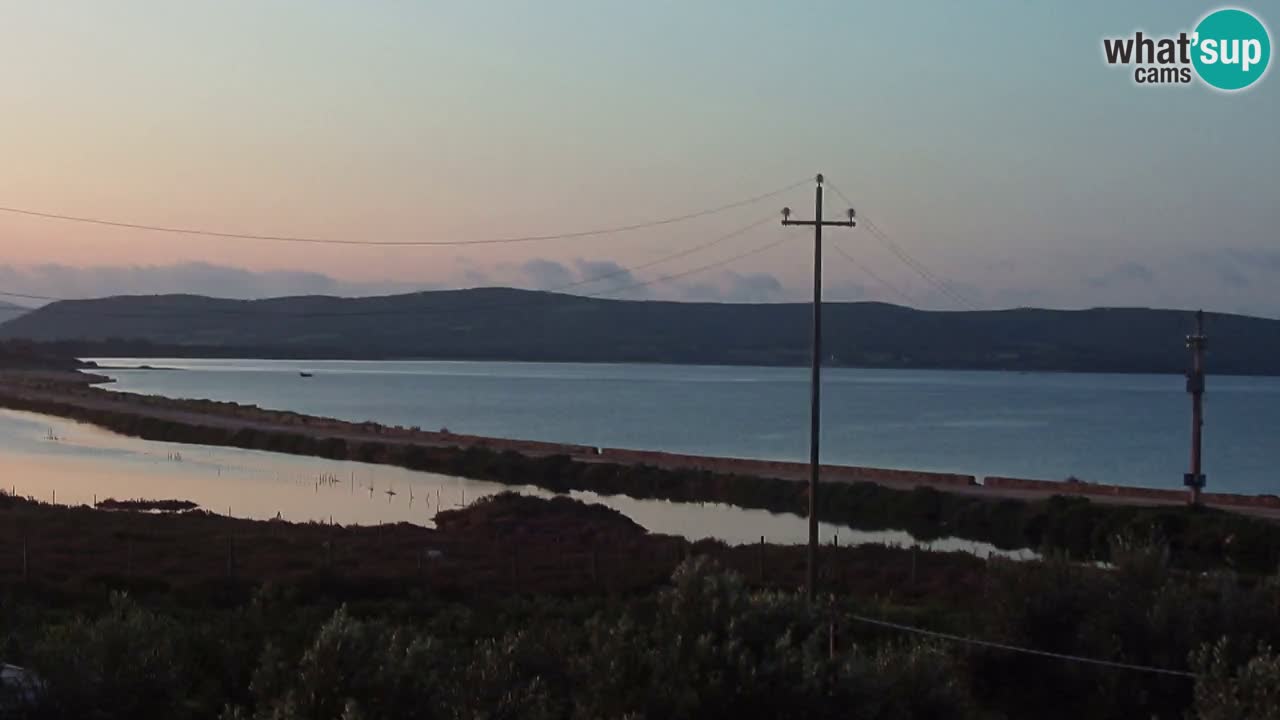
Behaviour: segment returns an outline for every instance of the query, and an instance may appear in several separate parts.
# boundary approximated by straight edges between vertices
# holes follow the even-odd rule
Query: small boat
[[[313,374],[308,372],[299,372],[299,376],[303,378],[309,378],[313,377]]]

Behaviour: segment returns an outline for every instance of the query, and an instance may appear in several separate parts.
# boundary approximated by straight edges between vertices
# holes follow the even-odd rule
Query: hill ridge
[[[53,303],[0,325],[0,338],[78,344],[98,354],[394,359],[409,358],[715,364],[802,365],[809,361],[809,303],[736,304],[595,298],[512,288],[476,288],[350,298],[317,295],[241,300],[190,295],[123,296]],[[882,367],[1182,373],[1187,361],[1183,340],[1192,325],[1192,311],[1147,308],[923,310],[874,301],[825,303],[825,353],[841,365]],[[1216,373],[1280,375],[1280,320],[1211,312],[1207,317],[1211,370]]]

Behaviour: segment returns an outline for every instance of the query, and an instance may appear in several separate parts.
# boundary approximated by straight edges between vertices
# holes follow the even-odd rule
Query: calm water
[[[808,374],[800,368],[454,362],[396,362],[102,359],[104,365],[153,365],[176,370],[111,370],[116,389],[178,397],[229,400],[334,417],[495,436],[735,456],[798,460],[808,459]],[[1181,376],[832,369],[825,372],[823,454],[826,461],[875,466],[1056,479],[1073,475],[1085,480],[1135,485],[1180,487],[1188,456],[1189,402]],[[1205,467],[1211,490],[1280,493],[1280,378],[1210,377],[1206,400]],[[299,371],[314,372],[315,378],[300,378]]]
[[[59,418],[0,409],[0,481],[5,491],[65,505],[86,505],[103,498],[187,499],[215,512],[259,519],[281,516],[290,521],[333,521],[343,524],[412,523],[433,527],[435,514],[507,489],[547,497],[547,492],[531,487],[519,488],[397,468],[237,449],[157,442],[124,437]],[[572,497],[614,508],[653,532],[683,536],[692,540],[715,538],[734,544],[757,542],[762,535],[774,543],[795,544],[806,540],[806,522],[799,517],[711,504],[684,504],[573,492]],[[1031,557],[1030,551],[999,551],[988,544],[951,539],[918,544],[909,533],[898,531],[866,532],[825,524],[819,529],[825,542],[837,535],[842,544],[878,543],[1019,557]]]

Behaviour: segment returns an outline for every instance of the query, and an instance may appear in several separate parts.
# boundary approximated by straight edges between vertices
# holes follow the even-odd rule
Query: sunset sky
[[[460,240],[580,230],[682,214],[756,195],[823,172],[905,250],[977,307],[1135,305],[1189,307],[1280,316],[1280,77],[1273,71],[1249,92],[1225,95],[1201,86],[1141,87],[1102,59],[1102,37],[1187,30],[1216,5],[1191,2],[938,2],[926,3],[549,0],[510,2],[208,0],[0,1],[0,206],[152,224],[362,240]],[[806,185],[777,198],[694,221],[617,235],[509,245],[404,248],[297,245],[159,234],[0,214],[0,291],[63,296],[179,291],[241,296],[312,292],[359,293],[484,285],[553,286],[607,269],[647,263],[791,206],[806,218],[812,213],[812,188]],[[790,243],[732,264],[643,289],[652,298],[770,301],[806,297],[811,245],[795,230]],[[875,299],[950,309],[958,305],[861,229],[829,234],[894,290],[832,253],[826,277],[832,299]],[[722,245],[637,272],[632,282],[707,265],[783,236],[772,223]],[[1275,37],[1280,7],[1256,5]]]

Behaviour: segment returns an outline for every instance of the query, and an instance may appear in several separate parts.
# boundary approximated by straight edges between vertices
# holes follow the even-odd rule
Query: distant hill
[[[810,310],[807,304],[730,304],[608,300],[511,289],[491,288],[364,298],[300,297],[247,301],[171,295],[57,302],[0,325],[0,337],[66,342],[62,349],[83,355],[339,358],[427,358],[555,361],[797,365],[808,363]],[[1190,312],[1135,308],[1068,311],[1033,309],[954,312],[923,311],[879,303],[831,303],[825,307],[826,355],[831,365],[884,367],[1137,372],[1182,372],[1188,362],[1183,340],[1193,322]],[[1209,314],[1210,368],[1215,373],[1280,375],[1280,321],[1233,315]]]

